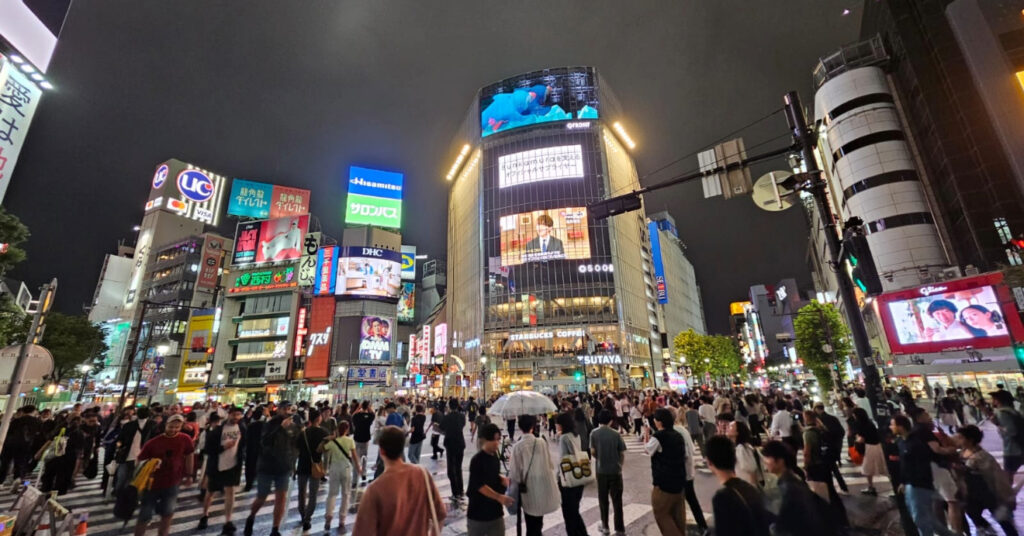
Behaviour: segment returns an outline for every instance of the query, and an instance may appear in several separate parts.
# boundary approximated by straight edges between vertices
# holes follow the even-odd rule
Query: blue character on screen
[[[553,107],[543,106],[552,90],[550,86],[536,85],[529,88],[515,88],[512,93],[503,93],[494,95],[491,102],[481,113],[481,125],[484,136],[507,129],[532,123],[538,122],[538,118],[548,115]],[[560,112],[564,114],[559,107],[555,106]]]

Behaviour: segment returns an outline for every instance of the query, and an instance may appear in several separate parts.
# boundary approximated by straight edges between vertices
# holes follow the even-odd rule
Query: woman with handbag
[[[888,476],[886,460],[881,443],[881,434],[871,418],[863,408],[857,407],[852,410],[853,419],[856,438],[856,444],[863,444],[863,454],[861,466],[861,472],[867,479],[868,487],[861,492],[867,495],[878,495],[874,485],[874,476]]]
[[[555,478],[555,470],[546,441],[536,436],[538,421],[536,416],[523,415],[518,418],[518,424],[522,434],[520,440],[513,446],[510,458],[509,477],[512,483],[508,492],[514,499],[518,498],[526,521],[527,536],[541,536],[543,531],[543,516],[558,509],[561,502]]]
[[[582,449],[580,438],[575,431],[575,420],[570,412],[558,414],[555,423],[559,438],[560,461],[558,475],[558,484],[561,500],[561,507],[567,536],[586,536],[587,532],[586,527],[580,512],[580,506],[585,484],[596,479],[591,467],[589,456],[586,451]]]
[[[320,449],[324,456],[329,486],[326,500],[325,523],[324,530],[329,532],[332,522],[332,515],[338,495],[341,494],[341,502],[339,510],[339,533],[344,532],[346,512],[348,511],[349,499],[352,487],[352,475],[360,472],[359,462],[355,455],[355,443],[349,435],[350,424],[345,420],[339,420],[337,437],[330,438],[321,445]]]
[[[311,529],[311,520],[315,511],[321,480],[325,475],[320,446],[328,439],[328,434],[320,425],[322,417],[318,410],[311,408],[308,412],[308,427],[297,437],[297,445],[299,453],[296,472],[298,483],[298,507],[302,520],[303,530],[307,531]]]

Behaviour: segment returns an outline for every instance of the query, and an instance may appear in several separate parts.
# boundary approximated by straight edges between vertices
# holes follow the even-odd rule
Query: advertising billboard
[[[333,327],[336,302],[333,296],[313,297],[308,331],[304,379],[328,379],[329,371],[331,348],[331,332]]]
[[[221,260],[224,253],[225,239],[219,236],[210,233],[204,234],[204,241],[201,260],[195,285],[195,289],[211,291],[217,286],[220,274]]]
[[[401,248],[401,280],[415,280],[416,252],[416,246],[402,245]]]
[[[380,248],[356,247],[341,248],[336,281],[336,295],[350,297],[392,300],[397,299],[401,290],[400,267],[400,253]]]
[[[660,236],[657,222],[651,221],[648,226],[655,276],[655,283],[658,303],[663,304],[668,303],[667,287],[661,251]]]
[[[403,282],[401,293],[399,297],[398,306],[397,319],[399,323],[413,323],[415,320],[415,283],[409,282]]]
[[[318,253],[320,246],[322,235],[320,232],[308,232],[303,241],[303,253],[299,265],[298,283],[300,287],[307,288],[313,287],[315,283],[318,258]]]
[[[974,277],[942,282],[885,294],[878,297],[879,311],[893,354],[928,353],[971,348],[993,348],[1011,345],[1011,333],[1014,340],[1022,340],[1024,333],[1011,291],[1002,284],[1002,273],[993,273]]]
[[[480,110],[481,136],[485,137],[500,132],[525,126],[557,121],[566,121],[576,119],[598,119],[598,99],[594,71],[588,68],[561,68],[535,72],[508,79],[480,90]]]
[[[349,175],[345,219],[346,224],[363,224],[389,228],[400,228],[404,177],[401,173],[383,171],[351,166]]]
[[[433,354],[436,356],[444,356],[447,352],[447,342],[448,332],[446,323],[439,323],[433,327],[434,337],[434,343]]]
[[[234,273],[234,280],[227,290],[231,294],[291,289],[298,286],[295,266],[287,266],[276,269],[258,269],[241,271]]]
[[[586,207],[566,207],[562,208],[541,210],[504,216],[500,220],[500,235],[501,265],[512,266],[528,262],[561,259],[575,260],[589,259],[591,255],[587,211]]]
[[[41,89],[37,86],[11,62],[0,55],[0,201],[2,201],[8,187],[21,150],[28,133],[29,127],[42,94]],[[21,2],[0,2],[1,5]]]
[[[359,351],[358,355],[359,361],[391,361],[391,349],[392,327],[391,320],[386,318],[372,316],[363,318],[361,326]]]
[[[21,0],[0,1],[0,37],[10,45],[19,54],[30,62],[42,72],[46,72],[57,43],[57,39],[70,5],[70,0],[57,0],[45,2],[36,2]]]
[[[219,225],[220,211],[223,200],[227,193],[225,186],[226,179],[222,176],[175,159],[171,159],[161,164],[156,168],[151,183],[151,192],[145,207],[146,212],[162,209],[183,217],[215,226]]]
[[[288,187],[235,178],[233,181],[226,214],[257,219],[273,219],[307,214],[309,210],[310,190]]]
[[[232,257],[232,265],[263,264],[274,262],[299,260],[303,253],[303,243],[308,231],[309,215],[302,215],[255,222],[242,222],[237,225],[234,253]]]
[[[320,249],[317,254],[317,269],[314,282],[314,294],[319,295],[334,295],[336,287],[337,270],[336,266],[338,258],[339,250],[338,246],[331,246]]]
[[[584,177],[584,168],[582,150],[582,145],[573,145],[548,147],[504,155],[498,158],[499,189],[513,186],[544,181]]]
[[[190,318],[182,348],[182,355],[178,383],[178,391],[193,391],[205,386],[208,379],[208,370],[207,366],[209,355],[206,350],[213,344],[213,327],[216,314],[216,309],[193,310]]]

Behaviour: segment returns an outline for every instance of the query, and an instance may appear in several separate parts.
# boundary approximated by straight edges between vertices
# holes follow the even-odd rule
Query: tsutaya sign
[[[619,365],[623,364],[621,355],[617,354],[599,354],[597,355],[581,355],[577,357],[580,362],[585,365]]]

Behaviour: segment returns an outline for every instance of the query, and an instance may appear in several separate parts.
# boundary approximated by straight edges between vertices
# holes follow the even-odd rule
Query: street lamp
[[[77,399],[80,403],[84,395],[85,386],[88,374],[92,367],[90,364],[81,364],[77,366],[82,373],[80,389]]]

